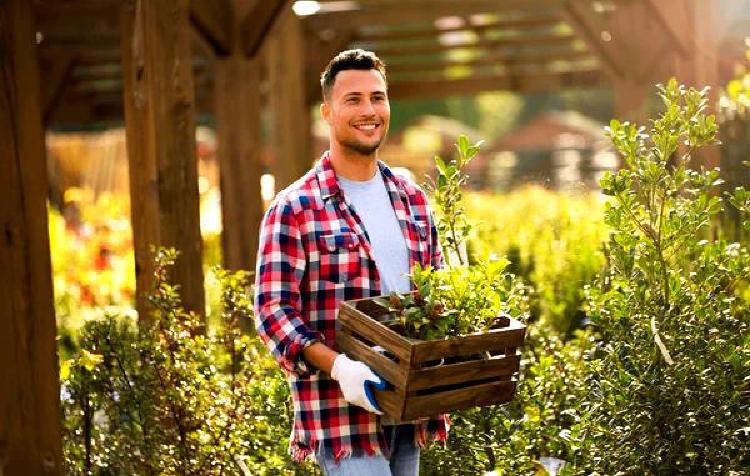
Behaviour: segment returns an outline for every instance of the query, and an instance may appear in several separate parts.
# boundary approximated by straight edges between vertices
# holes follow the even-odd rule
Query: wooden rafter
[[[508,0],[504,1],[490,0],[463,0],[459,2],[454,1],[426,0],[401,0],[372,4],[362,4],[360,9],[356,10],[321,13],[308,17],[305,21],[312,30],[335,28],[345,23],[349,28],[357,28],[372,25],[386,25],[403,24],[407,22],[424,22],[447,16],[464,16],[482,14],[535,13],[554,12],[559,8],[560,0]]]
[[[654,17],[660,24],[669,37],[672,44],[682,57],[690,56],[690,45],[688,32],[692,29],[689,9],[684,8],[684,0],[645,0],[647,5],[654,11]]]
[[[45,81],[41,84],[42,102],[42,111],[44,124],[48,124],[49,120],[58,104],[66,88],[69,84],[76,64],[77,58],[75,55],[68,53],[61,56],[47,59],[52,64],[46,75]]]
[[[393,99],[408,98],[428,98],[475,94],[484,91],[511,91],[521,93],[526,93],[574,88],[597,87],[603,84],[602,73],[597,69],[590,70],[558,73],[542,73],[513,76],[484,76],[460,79],[446,79],[430,80],[420,79],[395,81],[389,85],[389,97]]]
[[[404,30],[400,29],[395,31],[389,30],[360,34],[359,39],[366,42],[395,41],[405,41],[436,37],[441,34],[461,32],[470,32],[481,34],[495,30],[500,30],[504,31],[537,29],[553,27],[561,23],[560,15],[544,14],[538,16],[508,20],[501,20],[480,24],[467,24],[459,26],[444,28],[436,28],[432,25],[429,26]]]
[[[290,8],[292,2],[289,0],[262,0],[257,2],[255,7],[247,14],[240,27],[241,40],[245,54],[249,58],[253,58],[258,52],[263,42],[274,23],[281,13],[286,8]]]
[[[229,0],[192,0],[190,3],[190,19],[192,24],[201,34],[217,55],[222,56],[229,54],[232,47],[233,31],[232,6]]]
[[[316,44],[314,48],[310,48],[309,60],[307,64],[307,100],[308,104],[312,104],[321,99],[320,82],[320,74],[334,55],[343,50],[350,44],[357,39],[357,34],[354,30],[348,29],[341,29],[336,32],[334,36],[326,41],[315,39]]]
[[[576,39],[575,35],[563,34],[550,34],[548,35],[519,35],[498,39],[482,39],[472,42],[467,42],[452,44],[446,44],[434,43],[422,45],[405,45],[398,47],[388,47],[380,48],[376,45],[368,45],[369,48],[376,52],[379,56],[388,57],[398,55],[427,55],[443,53],[450,50],[469,49],[473,50],[482,49],[498,49],[506,47],[523,47],[531,45],[543,45],[547,46],[558,45],[564,46],[572,44]]]
[[[511,65],[544,64],[559,61],[578,61],[593,57],[589,51],[576,49],[568,49],[561,51],[546,51],[520,54],[503,52],[486,55],[475,59],[460,61],[414,61],[412,57],[404,59],[397,56],[388,58],[388,74],[412,73],[441,70],[460,67],[471,67],[496,65],[500,66]]]
[[[622,61],[622,54],[612,42],[607,40],[607,36],[602,37],[601,20],[598,15],[592,8],[591,2],[580,0],[565,0],[563,4],[563,15],[578,34],[585,41],[587,45],[597,56],[606,72],[613,78],[620,78],[626,76],[627,66]]]

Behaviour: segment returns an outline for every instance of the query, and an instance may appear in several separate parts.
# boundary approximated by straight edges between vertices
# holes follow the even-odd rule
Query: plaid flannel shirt
[[[265,215],[261,226],[255,285],[255,305],[256,325],[260,336],[287,375],[294,404],[294,419],[289,450],[298,462],[322,447],[332,452],[336,459],[354,454],[388,454],[389,450],[381,430],[379,417],[345,401],[337,382],[305,362],[302,350],[316,341],[335,349],[337,307],[341,301],[380,295],[380,278],[374,261],[368,236],[360,219],[343,195],[327,151],[313,169],[277,196]],[[393,174],[383,162],[378,163],[409,251],[410,267],[417,263],[439,267],[443,265],[436,229],[425,194],[418,186]],[[416,443],[423,447],[429,439],[446,441],[448,426],[447,417],[441,416],[417,423]]]

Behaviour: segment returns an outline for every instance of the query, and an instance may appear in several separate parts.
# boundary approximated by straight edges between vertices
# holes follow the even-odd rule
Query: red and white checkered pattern
[[[255,319],[259,334],[288,376],[294,403],[294,421],[290,449],[296,460],[301,460],[323,445],[338,458],[351,454],[388,454],[387,444],[380,430],[379,417],[345,401],[338,384],[326,374],[309,367],[302,357],[302,350],[314,342],[322,342],[335,349],[336,315],[340,301],[376,296],[380,293],[380,278],[374,261],[367,233],[352,206],[346,202],[326,151],[313,169],[277,196],[265,216],[261,228],[255,287]],[[418,186],[393,174],[383,162],[378,163],[409,251],[410,267],[417,263],[441,268],[442,258],[436,229],[425,194]],[[416,433],[417,443],[423,446],[430,438],[444,441],[447,437],[448,422],[445,416],[419,423]]]

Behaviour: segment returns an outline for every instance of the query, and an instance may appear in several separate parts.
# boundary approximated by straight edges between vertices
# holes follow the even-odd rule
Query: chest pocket
[[[317,240],[318,248],[320,253],[319,270],[319,276],[321,280],[337,283],[340,283],[348,281],[359,276],[361,272],[360,244],[357,235],[350,231],[346,231],[333,234],[323,234],[318,236]]]

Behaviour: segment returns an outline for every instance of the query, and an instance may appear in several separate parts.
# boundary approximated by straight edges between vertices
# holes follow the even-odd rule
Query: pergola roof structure
[[[308,16],[300,16],[305,36],[306,54],[307,100],[312,103],[319,97],[318,74],[332,55],[348,46],[375,50],[388,64],[391,97],[396,99],[468,94],[486,90],[510,90],[520,92],[547,91],[571,87],[595,87],[605,83],[599,60],[570,22],[569,12],[561,0],[400,0],[330,0],[317,2],[318,11]],[[115,121],[123,119],[120,17],[119,0],[34,0],[45,116],[49,124]],[[231,52],[232,8],[230,2],[193,0],[190,4],[190,17],[193,27],[193,69],[198,113],[211,114],[214,83],[212,61]],[[275,16],[294,2],[272,0],[256,2],[240,26],[243,51],[248,56],[255,55]]]
[[[346,1],[333,0],[320,2],[320,11],[304,19],[308,36],[318,43],[312,50],[320,52],[310,65],[312,71],[318,71],[330,55],[344,46],[360,47],[374,51],[387,62],[389,74],[389,91],[392,98],[413,98],[468,94],[489,90],[508,90],[520,92],[548,91],[569,87],[591,87],[603,84],[602,70],[596,57],[570,23],[564,3],[558,0],[520,0],[502,1],[480,0],[447,1],[439,0],[372,0]]]

